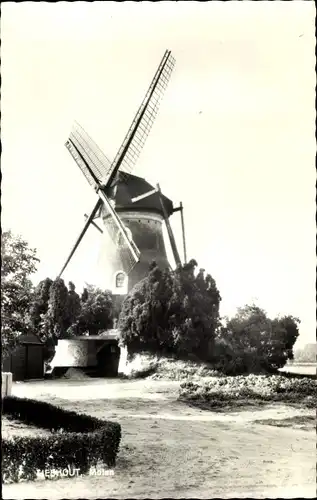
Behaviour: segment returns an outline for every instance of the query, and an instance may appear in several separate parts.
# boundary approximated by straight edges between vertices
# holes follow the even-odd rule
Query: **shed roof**
[[[32,333],[27,333],[29,334],[21,334],[18,339],[20,344],[34,344],[43,346],[44,344],[37,335]]]

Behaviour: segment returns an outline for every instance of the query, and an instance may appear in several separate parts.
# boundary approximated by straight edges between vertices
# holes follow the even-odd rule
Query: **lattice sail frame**
[[[120,170],[130,173],[139,157],[156,117],[161,101],[170,79],[172,72],[175,66],[175,60],[170,51],[166,51],[156,73],[144,98],[123,142],[112,164],[113,169],[119,164]]]
[[[92,187],[96,187],[103,183],[105,179],[109,177],[112,166],[111,162],[84,129],[76,122],[74,122],[69,138],[66,143],[66,146],[89,183]]]

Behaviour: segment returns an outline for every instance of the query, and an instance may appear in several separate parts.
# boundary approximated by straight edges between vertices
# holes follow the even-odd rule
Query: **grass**
[[[47,481],[26,482],[22,484],[4,485],[3,498],[13,499],[32,498],[36,499],[85,498],[92,500],[96,498],[182,498],[289,498],[313,498],[315,491],[315,443],[313,430],[304,431],[290,426],[294,416],[313,416],[313,411],[281,405],[264,405],[260,408],[235,412],[211,411],[205,412],[176,400],[179,383],[147,380],[94,380],[70,381],[62,380],[15,384],[13,390],[37,399],[46,400],[70,410],[101,418],[113,419],[122,425],[122,443],[113,476],[101,477],[87,475],[76,478]],[[255,420],[266,422],[270,419],[289,419],[289,426],[262,425]]]

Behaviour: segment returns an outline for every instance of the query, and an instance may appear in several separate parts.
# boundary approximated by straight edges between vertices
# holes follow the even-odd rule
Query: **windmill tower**
[[[158,108],[174,67],[175,61],[170,51],[166,51],[137,113],[113,162],[109,160],[79,124],[75,123],[65,145],[90,184],[96,192],[98,199],[90,215],[86,215],[86,222],[59,275],[61,276],[90,225],[94,225],[106,237],[106,253],[107,261],[103,276],[104,288],[108,288],[116,295],[124,296],[147,274],[151,262],[155,261],[162,268],[170,267],[163,237],[163,225],[165,224],[176,265],[180,265],[181,261],[177,248],[169,219],[174,212],[180,211],[183,231],[184,260],[186,261],[186,253],[182,204],[175,209],[172,201],[162,194],[158,183],[154,188],[144,179],[130,173],[138,158],[153,124]],[[96,219],[102,219],[102,227],[96,223]]]

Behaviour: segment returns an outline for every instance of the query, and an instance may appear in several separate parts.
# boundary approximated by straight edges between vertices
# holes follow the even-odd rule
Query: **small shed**
[[[2,371],[7,372],[12,372],[12,377],[13,381],[19,381],[44,378],[44,343],[34,334],[22,334],[19,338],[19,342],[16,348],[12,352],[12,353],[4,358],[3,363]]]
[[[59,339],[54,357],[50,364],[52,373],[57,376],[66,372],[68,368],[73,367],[88,371],[92,376],[107,377],[116,377],[118,374],[118,370],[120,355],[120,348],[118,345],[118,333],[115,329],[101,333],[101,335],[79,336],[69,339]]]

